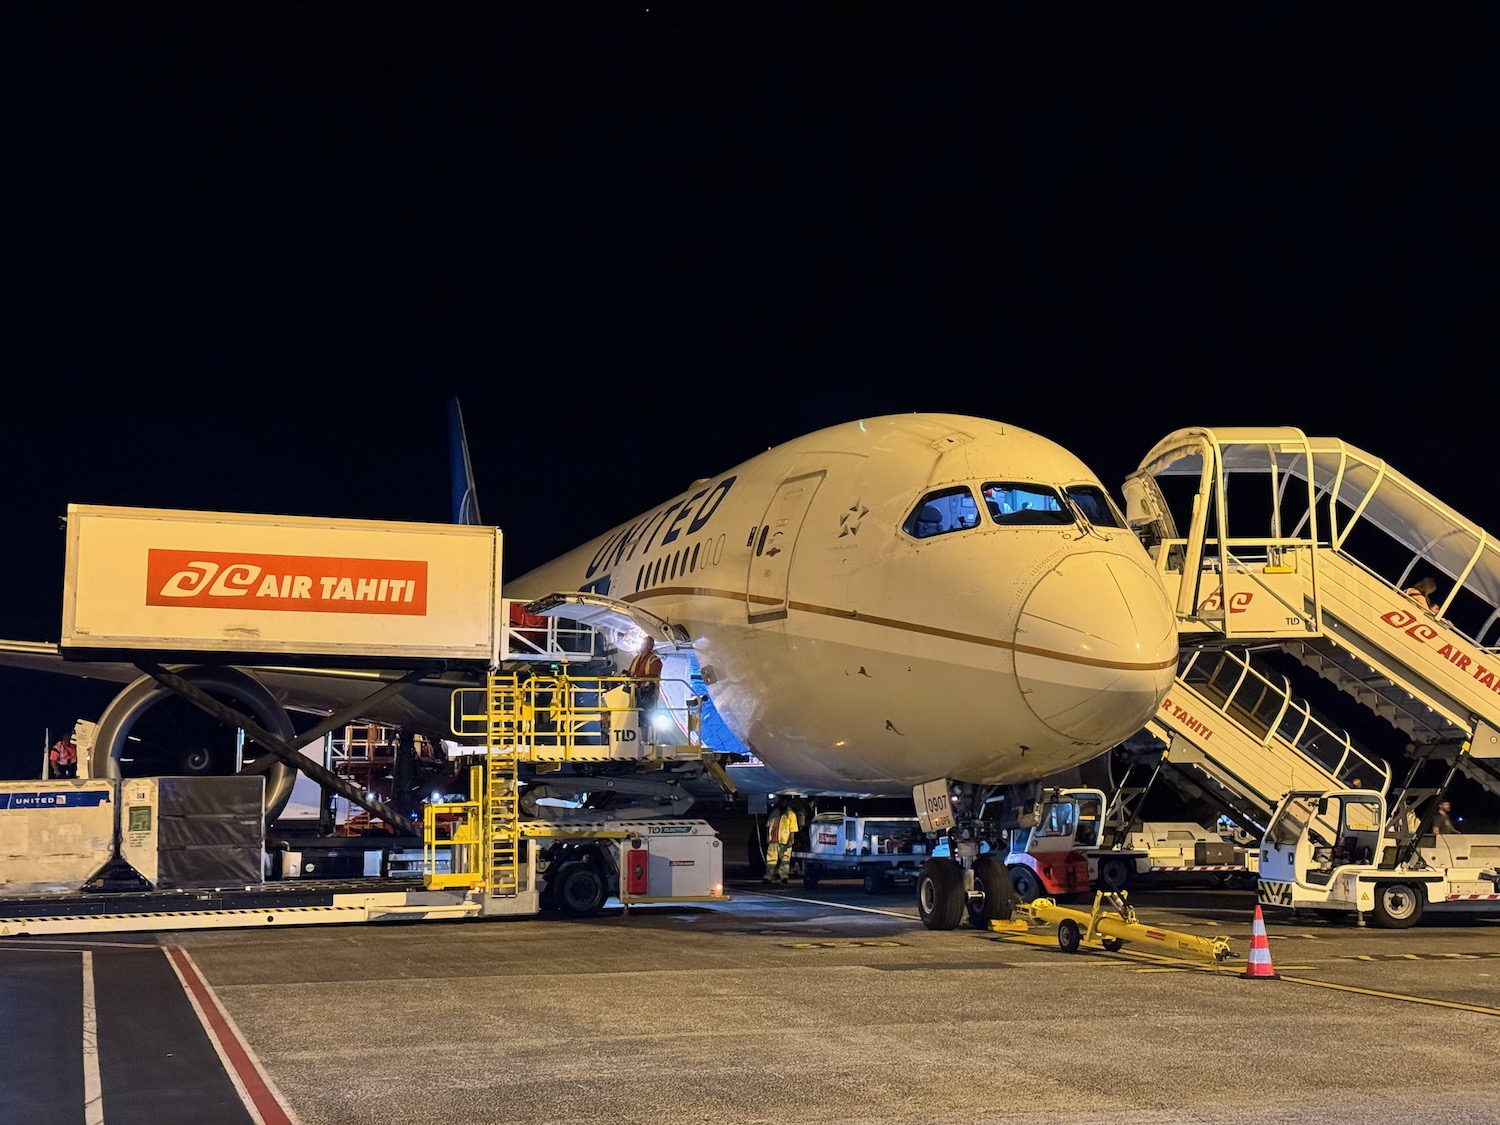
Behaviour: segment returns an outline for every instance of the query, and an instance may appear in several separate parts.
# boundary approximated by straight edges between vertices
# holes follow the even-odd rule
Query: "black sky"
[[[1002,418],[1068,444],[1114,487],[1158,439],[1182,425],[1295,425],[1375,452],[1486,527],[1500,526],[1490,484],[1496,347],[1495,9],[1481,5],[970,5],[673,2],[644,4],[510,5],[39,5],[1,13],[5,299],[0,354],[5,380],[0,637],[57,639],[64,549],[59,520],[69,502],[420,520],[448,518],[444,399],[456,394],[465,408],[484,518],[503,527],[513,575],[763,448],[817,427],[890,411],[945,410]],[[0,764],[34,758],[44,740],[108,696],[0,671]]]

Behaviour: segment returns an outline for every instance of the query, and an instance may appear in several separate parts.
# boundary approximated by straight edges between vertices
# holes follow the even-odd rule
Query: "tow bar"
[[[1012,921],[996,920],[989,925],[996,932],[1015,932],[1026,929],[1033,922],[1043,925],[1056,925],[1058,945],[1063,952],[1074,953],[1085,944],[1101,946],[1111,952],[1120,950],[1127,942],[1140,943],[1180,954],[1188,954],[1220,962],[1227,960],[1231,953],[1227,936],[1203,937],[1142,924],[1126,901],[1127,892],[1097,891],[1091,911],[1060,906],[1053,899],[1043,898],[1014,905]]]

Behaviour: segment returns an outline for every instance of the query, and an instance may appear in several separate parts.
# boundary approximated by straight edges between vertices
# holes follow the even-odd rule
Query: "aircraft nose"
[[[1160,580],[1146,560],[1108,551],[1067,556],[1040,579],[1030,594],[1017,623],[1015,668],[1025,699],[1039,719],[1060,735],[1109,748],[1138,732],[1155,713],[1176,676],[1178,648],[1177,622]]]

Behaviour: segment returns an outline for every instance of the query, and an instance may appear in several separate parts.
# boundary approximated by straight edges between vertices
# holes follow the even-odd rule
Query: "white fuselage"
[[[979,501],[986,483],[1020,481],[1054,487],[1102,486],[1079,459],[1046,438],[997,422],[957,415],[916,414],[869,419],[832,428],[780,445],[504,586],[512,600],[582,588],[640,606],[686,630],[715,706],[736,736],[789,788],[856,795],[908,795],[913,783],[943,777],[989,785],[1037,779],[1095,757],[1143,728],[1172,682],[1177,663],[1177,624],[1149,559],[1133,532],[1072,519],[1039,525],[998,525],[979,507],[975,523],[922,539],[907,530],[923,498],[956,490]]]

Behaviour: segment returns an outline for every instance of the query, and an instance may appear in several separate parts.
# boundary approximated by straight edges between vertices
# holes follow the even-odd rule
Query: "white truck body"
[[[499,588],[501,532],[492,527],[117,507],[69,504],[62,637],[63,654],[96,659],[100,654],[196,652],[273,656],[285,655],[496,662],[504,623]]]
[[[867,893],[880,893],[894,886],[914,882],[922,864],[929,858],[926,841],[917,817],[868,817],[847,815],[842,812],[817,813],[807,827],[809,851],[793,853],[801,865],[804,887],[814,889],[822,877],[863,878]]]
[[[1500,835],[1462,834],[1427,835],[1412,840],[1389,825],[1385,800],[1377,791],[1357,790],[1296,790],[1285,795],[1276,810],[1260,847],[1258,901],[1266,907],[1370,914],[1377,925],[1387,928],[1408,928],[1425,915],[1500,915]]]

